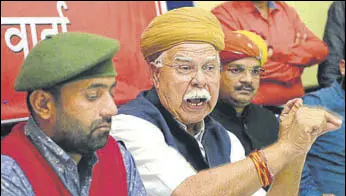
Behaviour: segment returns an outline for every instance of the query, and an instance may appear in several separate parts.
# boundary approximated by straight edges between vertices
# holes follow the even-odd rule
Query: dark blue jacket
[[[198,171],[209,168],[218,166],[230,162],[230,158],[231,146],[229,137],[226,130],[217,122],[208,116],[204,119],[205,125],[205,132],[202,140],[202,144],[205,150],[207,162],[203,157],[198,144],[195,138],[184,130],[173,117],[161,104],[156,92],[153,88],[152,90],[142,92],[133,100],[124,105],[119,108],[119,114],[133,115],[150,122],[158,127],[162,132],[165,138],[165,142],[179,151],[192,166]]]
[[[331,86],[334,80],[336,79],[341,82],[341,75],[339,69],[339,62],[341,59],[345,59],[345,1],[334,1],[331,5],[328,11],[328,16],[325,28],[323,40],[325,41],[328,46],[328,58],[318,66],[318,83],[322,88]]]

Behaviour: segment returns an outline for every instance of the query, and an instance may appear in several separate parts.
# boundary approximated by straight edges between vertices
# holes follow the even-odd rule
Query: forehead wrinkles
[[[173,61],[176,60],[188,60],[186,61],[197,60],[203,61],[210,60],[217,60],[218,58],[218,54],[214,47],[210,45],[210,46],[206,44],[204,45],[190,44],[188,45],[178,46],[171,49],[167,51],[167,56],[166,54],[167,60]]]

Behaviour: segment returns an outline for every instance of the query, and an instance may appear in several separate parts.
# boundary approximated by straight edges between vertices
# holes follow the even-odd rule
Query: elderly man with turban
[[[255,96],[260,85],[260,76],[265,74],[262,68],[266,61],[267,57],[267,47],[265,42],[260,36],[255,33],[243,30],[227,33],[225,36],[225,49],[220,52],[220,57],[223,68],[221,74],[219,101],[211,114],[213,118],[219,122],[229,131],[236,135],[245,149],[245,155],[249,155],[253,150],[265,147],[273,143],[277,140],[278,134],[279,124],[274,114],[270,111],[257,105],[251,103],[252,98]]]
[[[313,109],[302,106],[300,99],[290,102],[285,109],[281,117],[282,123],[278,142],[267,148],[253,153],[251,157],[242,160],[238,152],[239,140],[209,115],[215,106],[218,98],[220,82],[220,68],[219,51],[224,50],[224,36],[220,23],[211,13],[202,9],[189,7],[173,10],[153,19],[142,35],[141,42],[142,52],[150,67],[154,88],[143,92],[135,99],[119,108],[120,115],[114,116],[111,135],[122,140],[134,157],[136,164],[149,195],[230,195],[249,195],[262,190],[261,187],[273,183],[269,192],[273,195],[291,195],[298,192],[300,174],[306,153],[317,136],[340,126],[338,118],[321,109]],[[292,161],[300,163],[289,165]]]

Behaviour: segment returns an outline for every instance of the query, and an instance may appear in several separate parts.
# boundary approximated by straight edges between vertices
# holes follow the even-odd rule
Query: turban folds
[[[243,58],[248,57],[253,57],[259,60],[262,67],[267,60],[268,50],[266,42],[261,38],[261,36],[249,31],[243,30],[235,31],[230,32],[225,35],[225,49],[220,52],[220,57],[222,65],[223,64]]]
[[[220,23],[216,17],[212,13],[200,8],[192,7],[182,7],[184,8],[175,9],[167,12],[153,19],[142,34],[141,41],[141,50],[145,58],[157,53],[164,51],[176,45],[186,41],[201,42],[212,44],[217,50],[224,50],[224,34]]]

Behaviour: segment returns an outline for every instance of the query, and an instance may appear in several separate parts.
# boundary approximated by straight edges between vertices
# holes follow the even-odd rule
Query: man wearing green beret
[[[322,109],[314,109],[301,106],[301,100],[292,101],[285,109],[281,117],[281,124],[278,142],[266,148],[256,152],[248,158],[239,159],[239,140],[209,115],[215,106],[218,99],[220,83],[220,65],[219,52],[224,49],[224,36],[221,25],[213,14],[200,8],[186,7],[169,11],[153,19],[143,33],[141,39],[141,50],[150,67],[151,75],[154,87],[141,93],[133,100],[119,108],[119,115],[114,116],[111,135],[124,141],[135,160],[139,171],[149,195],[161,195],[212,196],[238,195],[267,194],[260,188],[273,183],[267,195],[296,195],[298,191],[301,170],[307,152],[316,137],[326,131],[339,127],[341,123],[337,122],[337,118]]]
[[[84,196],[89,195],[147,195],[132,157],[122,144],[109,136],[111,125],[111,116],[116,115],[118,111],[113,99],[112,93],[116,84],[115,78],[116,74],[112,60],[119,48],[119,44],[116,40],[86,33],[69,32],[49,37],[37,44],[25,60],[18,75],[14,86],[16,91],[27,91],[27,104],[31,115],[28,121],[15,125],[10,134],[1,141],[1,195],[80,195]]]

